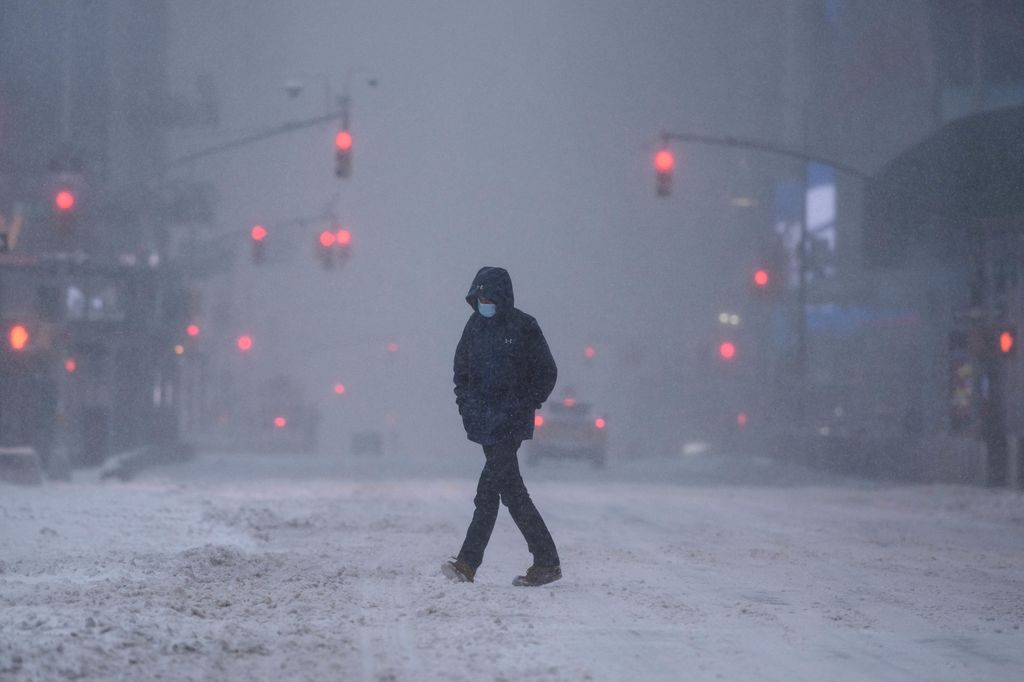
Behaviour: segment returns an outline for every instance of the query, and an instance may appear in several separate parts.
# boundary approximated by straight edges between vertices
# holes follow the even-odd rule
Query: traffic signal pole
[[[799,151],[756,140],[729,136],[717,136],[663,131],[660,136],[662,149],[667,149],[670,141],[675,140],[683,142],[761,152],[782,158],[801,162],[803,166],[799,237],[797,248],[796,334],[797,338],[794,369],[797,376],[796,417],[802,424],[806,419],[808,359],[807,291],[808,255],[807,198],[808,182],[806,165],[811,162],[819,163],[866,182],[869,178],[869,174],[851,166]],[[658,192],[659,196],[666,196],[668,192]]]
[[[797,344],[795,361],[798,384],[798,391],[796,409],[796,418],[801,425],[806,422],[807,401],[807,377],[809,362],[809,346],[807,318],[807,272],[808,268],[807,239],[807,192],[809,187],[806,164],[804,164],[801,184],[802,190],[797,257],[798,278],[796,316]]]

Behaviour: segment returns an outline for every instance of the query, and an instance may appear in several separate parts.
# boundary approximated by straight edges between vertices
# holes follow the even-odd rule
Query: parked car
[[[533,439],[527,444],[527,463],[533,465],[544,459],[560,459],[564,458],[588,460],[596,467],[604,466],[607,459],[607,422],[605,417],[592,413],[591,405],[569,397],[559,402],[551,403],[535,415],[535,430]]]

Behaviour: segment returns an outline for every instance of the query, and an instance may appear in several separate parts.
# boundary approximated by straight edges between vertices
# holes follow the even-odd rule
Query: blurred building
[[[168,127],[202,117],[204,107],[168,95],[165,88],[166,3],[162,0],[96,0],[88,3],[53,0],[8,0],[0,13],[0,314],[4,337],[0,355],[0,444],[33,444],[47,460],[66,458],[72,464],[98,463],[110,452],[174,437],[177,426],[178,373],[173,342],[185,324],[186,298],[180,274],[168,258],[169,228],[175,221],[175,196],[155,181],[165,161],[164,134]],[[24,343],[14,343],[15,326],[28,334]]]
[[[788,147],[859,170],[857,174],[813,163],[797,181],[776,188],[774,224],[783,236],[805,208],[807,224],[808,425],[823,434],[845,434],[881,451],[870,473],[915,475],[932,465],[913,450],[924,435],[945,434],[987,443],[989,480],[1005,479],[1005,436],[1024,429],[1020,355],[998,349],[999,329],[1014,327],[1021,315],[1018,275],[1020,231],[1024,224],[1024,5],[1005,0],[862,3],[839,0],[809,1],[789,4],[793,28],[781,99],[800,105],[787,107],[780,135]],[[774,354],[784,358],[795,342],[782,305],[783,330],[773,341]],[[797,242],[790,237],[788,247],[791,257]]]

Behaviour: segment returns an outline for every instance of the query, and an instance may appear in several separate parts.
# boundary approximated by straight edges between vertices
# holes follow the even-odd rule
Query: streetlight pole
[[[353,75],[358,73],[363,74],[366,78],[366,84],[370,87],[376,87],[378,82],[376,77],[371,75],[363,69],[351,68],[346,71],[345,87],[343,93],[338,99],[338,106],[342,113],[342,125],[344,129],[348,129],[350,122],[351,92],[352,79]]]
[[[802,169],[802,194],[800,202],[800,216],[797,261],[798,278],[797,295],[797,330],[796,367],[799,384],[796,409],[798,423],[803,424],[806,418],[807,388],[807,378],[809,359],[807,316],[808,227],[807,210],[807,193],[809,188],[806,163]]]
[[[798,385],[796,410],[798,422],[803,423],[806,415],[808,361],[809,357],[808,340],[807,310],[808,239],[807,194],[808,188],[807,164],[813,162],[832,167],[836,170],[864,181],[871,176],[857,168],[803,152],[778,146],[757,140],[727,136],[715,136],[665,131],[661,133],[662,146],[666,147],[671,140],[708,145],[758,151],[779,157],[802,162],[802,195],[800,201],[799,235],[796,252],[797,268],[796,313],[796,335],[795,370]]]

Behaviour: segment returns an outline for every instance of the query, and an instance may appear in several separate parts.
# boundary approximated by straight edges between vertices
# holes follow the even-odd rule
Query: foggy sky
[[[354,174],[347,182],[333,177],[332,126],[293,133],[178,172],[215,181],[221,194],[217,232],[318,213],[331,204],[354,235],[354,258],[342,271],[322,272],[312,259],[313,228],[289,231],[291,261],[253,269],[241,253],[233,275],[208,282],[207,315],[220,295],[233,300],[234,324],[258,339],[254,362],[299,376],[325,407],[325,434],[341,423],[379,426],[387,412],[397,414],[405,439],[425,440],[441,450],[463,441],[451,394],[451,357],[469,310],[462,298],[478,266],[503,265],[513,276],[517,305],[539,319],[561,369],[558,392],[570,383],[600,402],[625,410],[630,385],[684,371],[721,309],[742,304],[742,274],[753,256],[744,246],[750,221],[729,200],[763,186],[755,174],[765,163],[734,151],[679,149],[675,193],[667,200],[655,199],[650,161],[661,129],[779,139],[790,103],[781,101],[785,3],[717,2],[608,3],[586,2],[202,2],[171,2],[170,87],[187,92],[199,74],[212,74],[223,100],[220,127],[172,134],[171,157],[238,134],[323,112],[325,84],[338,95],[348,69],[362,69],[353,79]],[[335,379],[351,387],[343,406],[327,398]],[[289,77],[303,81],[306,91],[294,100],[281,87]],[[584,368],[581,352],[587,342],[598,345],[598,362]],[[393,338],[402,348],[389,358],[383,345]],[[282,239],[273,233],[269,248],[282,251]],[[376,89],[364,84],[370,74],[380,80]]]

